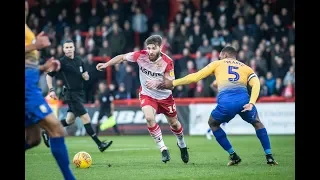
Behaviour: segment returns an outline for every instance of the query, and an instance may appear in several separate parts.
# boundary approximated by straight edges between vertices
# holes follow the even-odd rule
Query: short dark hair
[[[236,49],[231,46],[228,46],[224,47],[221,51],[221,53],[225,53],[228,57],[232,58],[236,58],[237,57],[237,53]]]
[[[74,43],[73,40],[65,40],[63,43],[63,45],[66,43]]]
[[[152,44],[160,46],[162,45],[162,37],[159,35],[152,35],[146,39],[145,42],[146,45]]]

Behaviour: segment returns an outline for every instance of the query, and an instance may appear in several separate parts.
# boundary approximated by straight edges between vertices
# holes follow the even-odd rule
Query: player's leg
[[[95,132],[92,127],[91,123],[91,119],[87,111],[82,103],[83,101],[84,103],[84,92],[70,92],[68,95],[68,97],[70,101],[70,107],[71,111],[75,114],[75,116],[80,118],[88,135],[90,136],[97,145],[100,151],[100,152],[104,152],[113,142],[113,141],[108,142],[106,141],[100,141],[100,140]]]
[[[63,129],[60,123],[54,115],[51,109],[47,103],[42,95],[41,89],[38,87],[39,75],[39,71],[35,69],[25,69],[25,107],[26,117],[25,122],[25,126],[28,127],[28,125],[35,124],[39,123],[40,126],[49,132],[49,134],[52,138],[51,145],[51,151],[64,176],[64,179],[69,180],[76,180],[72,173],[69,166],[69,161],[68,152],[66,146],[64,142],[64,134]],[[38,135],[40,136],[40,132]]]
[[[105,112],[101,110],[100,109],[99,114],[97,121],[96,130],[96,134],[98,135],[100,131],[100,123],[102,119],[105,115]]]
[[[107,117],[105,121],[102,123],[101,123],[100,127],[99,127],[101,131],[103,131],[115,126],[116,124],[116,120],[113,115],[112,116],[110,112],[104,112],[104,115],[106,115],[102,117],[106,117],[105,116]],[[118,130],[117,128],[116,130]]]
[[[181,158],[184,163],[188,163],[189,159],[189,156],[186,143],[184,139],[183,127],[179,120],[178,119],[177,115],[176,106],[174,100],[172,96],[171,96],[166,99],[162,100],[158,100],[158,111],[159,113],[163,113],[165,115],[170,126],[170,129],[177,139],[177,146],[179,147],[181,155]]]
[[[121,135],[120,131],[117,124],[116,120],[114,116],[110,111],[107,115],[107,116],[109,120],[110,122],[110,120],[114,121],[114,125],[112,126],[113,130],[117,135]]]
[[[224,150],[228,152],[230,159],[230,163],[229,161],[228,166],[235,165],[239,164],[241,162],[241,158],[237,155],[228,139],[226,134],[224,130],[219,126],[223,123],[228,122],[234,117],[235,117],[235,113],[229,112],[226,109],[226,108],[218,104],[216,108],[213,110],[209,119],[208,123],[214,136],[215,136],[216,140]]]
[[[188,150],[186,143],[184,139],[183,127],[181,123],[178,120],[177,115],[173,117],[167,116],[166,117],[170,126],[170,129],[176,137],[177,139],[177,145],[180,150],[181,158],[184,163],[188,163],[189,159],[189,155]]]
[[[40,130],[38,125],[37,124],[40,119],[41,118],[37,118],[38,113],[42,114],[41,113],[41,109],[47,110],[45,109],[46,107],[42,103],[44,100],[42,96],[41,90],[38,86],[39,78],[40,78],[39,74],[39,70],[30,68],[26,68],[25,71],[25,137],[25,151],[31,148],[36,146],[40,143],[41,139],[39,141]]]
[[[155,119],[156,113],[157,115],[158,106],[155,100],[147,96],[140,94],[139,95],[140,105],[142,110],[144,114],[144,116],[147,122],[147,126],[149,133],[154,140],[161,152],[162,156],[162,161],[165,163],[170,160],[170,156],[169,151],[163,140],[162,133],[160,126],[156,123]]]
[[[114,132],[118,135],[121,135],[120,131],[116,123],[113,127]]]
[[[65,180],[66,179],[71,180],[75,180],[75,178],[70,168],[70,164],[67,147],[66,148],[64,136],[64,131],[62,126],[58,119],[55,117],[53,113],[52,113],[48,115],[43,120],[39,122],[39,125],[48,132],[48,134],[50,137],[50,148],[53,155],[55,159],[63,174]]]
[[[61,120],[60,122],[64,128],[65,127],[66,127],[74,123],[76,119],[76,117],[71,110],[70,108],[67,112],[66,119]],[[42,130],[42,137],[46,146],[49,147],[50,147],[49,141],[49,137],[48,133],[44,130],[43,132]]]
[[[108,118],[106,122],[100,126],[100,127],[104,125],[105,125],[105,128],[109,128],[110,126],[112,127],[114,132],[118,135],[120,135],[120,132],[118,128],[116,120],[114,116],[111,112],[107,112],[106,115]]]
[[[73,113],[70,107],[69,102],[68,104],[69,108],[67,112],[66,118],[61,120],[60,121],[63,127],[66,127],[71,125],[75,122],[76,118],[75,114]]]
[[[206,137],[208,140],[212,140],[212,133],[211,128],[208,128],[206,133]]]
[[[91,124],[91,119],[89,115],[81,102],[75,102],[74,100],[73,104],[74,108],[71,110],[73,111],[75,115],[79,117],[84,125],[85,128],[87,133],[94,141],[97,145],[100,151],[103,152],[114,142],[112,141],[108,141],[110,142],[104,141],[102,142],[94,131]]]
[[[265,153],[267,161],[267,164],[272,165],[276,165],[278,164],[274,159],[272,155],[271,146],[268,134],[266,129],[263,123],[260,121],[257,110],[255,106],[252,107],[254,108],[250,111],[244,112],[239,113],[242,119],[251,124],[252,124],[256,131],[256,134],[258,138],[260,141]]]
[[[167,147],[164,142],[162,135],[162,132],[160,126],[157,124],[155,120],[156,110],[154,107],[157,107],[155,103],[149,100],[145,100],[145,104],[142,108],[147,124],[148,130],[151,136],[154,140],[157,146],[160,150],[162,154],[162,161],[166,163],[168,161],[170,161],[170,155]]]
[[[25,151],[32,148],[37,146],[39,145],[41,141],[40,134],[40,128],[38,124],[33,124],[27,127],[25,127],[25,135],[26,133],[25,142]]]

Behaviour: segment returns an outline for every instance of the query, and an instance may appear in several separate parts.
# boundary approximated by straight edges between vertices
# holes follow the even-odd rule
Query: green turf
[[[227,167],[228,155],[219,145],[214,139],[210,141],[203,136],[189,136],[185,137],[189,147],[190,161],[186,166],[180,159],[180,152],[176,145],[176,138],[173,135],[169,136],[164,136],[165,143],[169,148],[171,155],[171,161],[165,164],[161,161],[161,155],[150,136],[123,136],[109,138],[114,140],[114,144],[105,153],[100,153],[90,137],[67,137],[66,140],[69,152],[70,161],[78,151],[86,151],[92,156],[93,164],[89,169],[77,169],[72,165],[72,170],[78,180],[163,180],[210,180],[214,179],[221,180],[291,180],[295,179],[295,136],[270,136],[274,156],[280,165],[276,166],[268,166],[260,143],[256,136],[228,136],[235,150],[242,159],[242,164],[232,167]],[[30,150],[26,152],[26,180],[63,180],[62,176],[48,148],[42,143],[39,147]],[[111,163],[111,167],[107,166]]]

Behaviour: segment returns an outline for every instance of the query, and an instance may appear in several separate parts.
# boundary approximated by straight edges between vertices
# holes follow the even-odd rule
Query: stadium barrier
[[[126,106],[116,106],[115,109],[114,116],[117,122],[119,130],[120,130],[121,134],[126,135],[138,135],[149,134],[147,128],[143,113],[141,110],[140,106],[132,105]],[[178,107],[177,106],[178,117],[183,125],[185,130],[185,132],[189,132],[189,105],[183,105]],[[162,134],[167,134],[172,133],[168,124],[165,116],[161,114],[156,116],[156,120],[162,130]],[[99,112],[99,108],[95,107],[87,106],[88,113],[91,118],[91,122],[94,129],[96,128],[98,120]],[[74,135],[78,129],[82,127],[77,122],[75,124],[66,128],[67,135]],[[59,108],[59,119],[64,119],[67,113],[68,107],[63,106]],[[100,133],[102,135],[110,135],[114,134],[113,129],[111,128],[107,130]],[[105,116],[102,121],[106,120]],[[79,121],[78,117],[76,121]]]
[[[273,103],[269,102],[267,103],[257,103],[256,106],[258,110],[259,117],[265,126],[270,135],[291,134],[289,135],[295,134],[295,102],[279,102]],[[215,103],[213,104],[192,104],[189,106],[190,110],[189,123],[189,135],[201,135],[205,134],[208,127],[208,120],[211,112],[216,105]],[[238,115],[236,115],[235,118],[228,123],[226,123],[221,126],[227,134],[242,135],[247,135],[256,134],[255,129]]]
[[[295,98],[273,97],[265,97],[259,99],[256,105],[258,109],[260,119],[263,122],[267,129],[269,134],[295,134]],[[205,134],[208,128],[207,121],[212,110],[216,105],[216,98],[175,98],[178,113],[178,117],[184,127],[184,131],[186,135],[201,135]],[[145,120],[141,110],[139,100],[135,99],[130,100],[115,100],[115,111],[114,115],[118,124],[121,133],[125,135],[147,135],[148,133]],[[255,132],[251,125],[245,122],[237,115],[230,123],[222,125],[222,128],[229,134],[255,134]],[[96,127],[99,114],[99,108],[91,105],[86,105],[89,115],[92,119],[92,124],[94,128]],[[156,120],[162,129],[163,134],[172,134],[169,128],[169,126],[164,115],[160,114],[156,116]],[[79,128],[83,128],[81,123],[76,123],[73,125],[65,129],[68,135],[73,136]],[[68,106],[61,106],[59,109],[59,119],[64,119],[66,116]],[[113,135],[114,133],[111,127],[110,129],[100,133],[102,135]]]

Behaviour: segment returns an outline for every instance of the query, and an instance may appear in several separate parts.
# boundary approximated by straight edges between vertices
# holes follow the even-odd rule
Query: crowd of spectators
[[[106,73],[97,71],[95,67],[98,62],[93,59],[97,57],[112,57],[116,55],[144,48],[143,43],[145,38],[153,34],[160,34],[163,38],[163,52],[174,58],[175,72],[176,78],[195,72],[205,66],[210,62],[217,60],[219,52],[224,46],[231,45],[238,50],[238,60],[252,67],[259,76],[261,84],[260,96],[276,96],[293,97],[295,93],[295,32],[294,9],[293,4],[279,5],[277,0],[219,0],[215,1],[201,0],[199,8],[190,0],[180,0],[178,10],[172,21],[168,21],[170,12],[169,0],[96,0],[97,4],[93,7],[91,1],[84,0],[78,5],[73,4],[71,0],[43,0],[31,6],[27,24],[36,34],[42,31],[46,32],[52,43],[51,47],[41,51],[41,62],[52,56],[58,58],[62,56],[62,42],[69,39],[74,40],[76,47],[76,54],[82,58],[91,77],[86,86],[87,103],[92,103],[97,90],[97,84],[101,81],[106,81]],[[137,65],[125,62],[112,68],[112,82],[109,87],[117,99],[128,99],[137,97],[137,90],[140,85]],[[173,97],[213,97],[217,96],[217,90],[212,84],[214,75],[197,83],[175,88]],[[42,75],[40,85],[46,95],[47,89],[44,75]],[[62,81],[58,79],[56,83],[57,91],[61,91]]]

